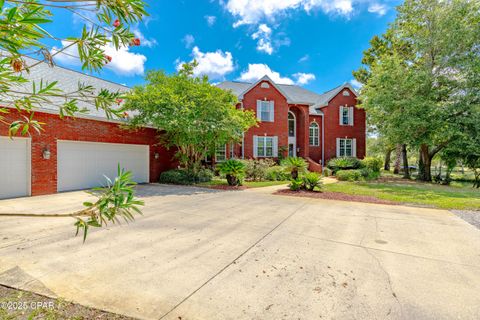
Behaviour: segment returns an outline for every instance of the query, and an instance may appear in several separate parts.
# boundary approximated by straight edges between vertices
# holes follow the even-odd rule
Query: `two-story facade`
[[[217,151],[217,158],[262,158],[266,157],[278,158],[280,154],[284,156],[297,156],[305,158],[310,162],[310,168],[318,170],[332,158],[343,156],[352,156],[360,158],[365,157],[366,129],[366,116],[364,110],[355,107],[357,103],[357,93],[351,85],[344,84],[322,94],[318,94],[295,85],[276,84],[266,75],[255,83],[233,82],[222,82],[218,86],[225,90],[231,90],[239,99],[238,108],[254,111],[259,122],[257,127],[253,127],[244,134],[242,144],[226,146]]]

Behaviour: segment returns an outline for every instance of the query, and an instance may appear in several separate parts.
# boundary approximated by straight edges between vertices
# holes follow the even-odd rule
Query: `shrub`
[[[298,178],[299,173],[303,173],[306,172],[308,165],[306,161],[303,158],[299,157],[287,157],[286,159],[282,161],[282,165],[288,173],[289,171],[291,175],[291,176],[294,180]]]
[[[336,172],[336,176],[338,180],[343,181],[357,181],[361,179],[362,177],[362,170],[340,170]]]
[[[302,179],[298,178],[296,179],[292,179],[290,182],[289,186],[290,190],[294,191],[298,191],[302,189],[304,185],[304,181]]]
[[[340,157],[338,158],[334,158],[329,161],[327,165],[327,167],[333,171],[333,173],[335,173],[340,170],[343,170],[358,169],[362,167],[361,161],[358,159],[354,157]]]
[[[380,171],[376,172],[371,169],[367,167],[363,167],[365,168],[360,169],[362,177],[366,179],[367,180],[374,180],[379,178],[380,176]]]
[[[272,181],[286,181],[290,179],[290,174],[285,172],[284,168],[280,166],[274,166],[267,169],[266,178],[267,180]]]
[[[275,165],[275,162],[271,159],[254,159],[244,160],[245,168],[245,178],[248,180],[259,181],[267,179],[267,170],[271,167]]]
[[[328,168],[323,168],[323,173],[322,171],[323,176],[328,177],[332,175],[332,170],[331,170]]]
[[[321,189],[323,184],[322,182],[319,174],[315,172],[310,172],[306,174],[303,177],[304,188],[310,191],[314,191],[315,187],[317,187]]]
[[[218,165],[219,171],[221,174],[226,176],[227,181],[230,186],[238,186],[242,184],[243,179],[245,175],[245,165],[242,161],[234,159],[229,159]]]
[[[189,185],[200,182],[207,182],[211,181],[214,175],[212,171],[208,169],[202,168],[196,175],[192,172],[185,169],[175,169],[166,171],[161,173],[159,181],[160,183],[171,184]]]
[[[196,177],[196,182],[208,182],[212,180],[214,176],[214,172],[212,170],[205,168],[201,168],[203,169],[200,169]]]
[[[383,166],[383,160],[379,158],[373,157],[367,157],[362,160],[361,161],[362,166],[369,169],[373,172],[380,172]]]
[[[189,185],[194,183],[194,179],[193,175],[186,170],[184,169],[172,169],[174,170],[169,170],[161,173],[159,182],[161,183],[170,184],[174,184]]]

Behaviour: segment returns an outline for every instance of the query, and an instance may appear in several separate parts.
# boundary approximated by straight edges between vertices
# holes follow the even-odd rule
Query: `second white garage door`
[[[58,167],[57,187],[58,191],[64,191],[84,189],[105,185],[106,180],[104,175],[112,179],[117,175],[117,166],[119,162],[121,167],[133,172],[133,181],[140,183],[144,183],[149,182],[149,145],[143,145],[117,144],[69,141],[58,141],[57,150],[57,169]]]

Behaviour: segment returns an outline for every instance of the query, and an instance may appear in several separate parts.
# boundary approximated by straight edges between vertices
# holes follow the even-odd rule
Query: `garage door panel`
[[[83,189],[106,185],[106,176],[112,179],[117,175],[117,168],[118,164],[127,170],[132,171],[133,175],[133,180],[139,183],[149,182],[149,145],[134,145],[84,142],[62,141],[58,141],[58,191],[63,191]]]
[[[13,140],[7,137],[0,137],[0,199],[17,197],[29,195],[30,191],[30,139],[24,138],[14,138]]]

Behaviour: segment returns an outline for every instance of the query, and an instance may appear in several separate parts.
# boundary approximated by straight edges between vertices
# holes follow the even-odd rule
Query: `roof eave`
[[[275,83],[268,75],[266,75],[264,76],[251,85],[238,96],[239,101],[240,100],[243,100],[245,94],[251,90],[255,87],[261,82],[263,81],[267,81],[271,83],[286,99],[288,104],[291,100],[287,94],[278,86]]]

